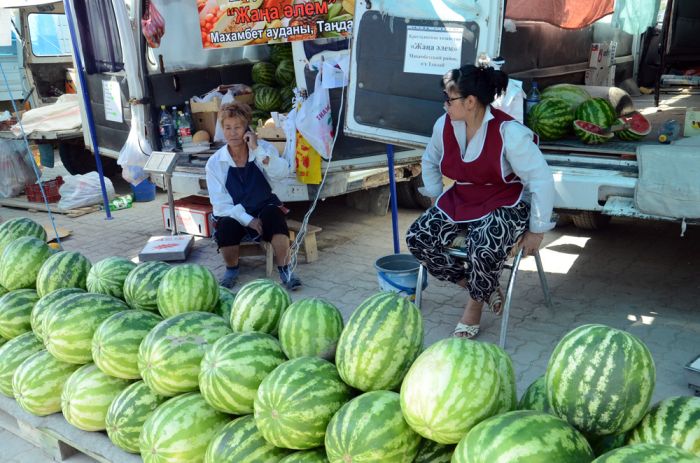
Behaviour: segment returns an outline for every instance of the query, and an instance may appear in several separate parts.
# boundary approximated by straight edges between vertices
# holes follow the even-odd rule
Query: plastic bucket
[[[375,267],[377,271],[377,276],[380,289],[384,291],[392,291],[415,300],[415,295],[420,264],[416,258],[410,254],[393,254],[379,258],[375,263]],[[427,287],[427,272],[425,271],[422,285],[423,290]]]
[[[139,202],[145,202],[154,201],[156,194],[156,185],[150,182],[147,178],[137,185],[132,185],[132,189],[134,197],[134,201]]]
[[[54,168],[54,148],[52,144],[37,144],[40,156],[40,164],[45,167],[50,168]]]

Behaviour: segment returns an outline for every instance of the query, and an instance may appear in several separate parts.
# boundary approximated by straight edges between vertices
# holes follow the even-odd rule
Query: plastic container
[[[541,98],[537,82],[533,81],[531,85],[531,88],[525,100],[525,115],[527,115],[530,111],[533,106],[540,102]]]
[[[49,203],[55,203],[59,201],[61,197],[59,190],[60,186],[64,183],[62,177],[59,176],[54,179],[43,182],[44,191]],[[35,202],[40,203],[44,201],[39,184],[35,183],[36,184],[25,184],[25,190],[28,202]]]
[[[170,114],[166,109],[164,105],[161,105],[161,111],[159,119],[159,125],[161,148],[164,151],[173,151],[176,147],[176,134],[175,123]]]
[[[382,291],[392,291],[414,300],[417,286],[418,273],[420,264],[416,258],[410,254],[393,254],[379,258],[375,263],[379,287]],[[423,277],[422,287],[424,290],[427,286],[427,271]]]
[[[154,201],[156,194],[156,186],[150,180],[146,179],[137,185],[131,185],[135,202],[145,202]]]
[[[129,195],[120,196],[113,199],[109,202],[110,211],[112,211],[130,208],[132,207],[133,200],[132,195],[128,194]]]
[[[658,141],[664,144],[668,144],[675,140],[679,138],[681,127],[678,121],[672,119],[666,121],[659,130],[657,136]]]
[[[51,144],[47,144],[38,144],[38,149],[40,156],[40,164],[45,167],[50,168],[54,168],[54,146]]]

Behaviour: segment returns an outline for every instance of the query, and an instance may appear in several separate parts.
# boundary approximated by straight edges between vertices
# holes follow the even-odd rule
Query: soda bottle
[[[174,122],[165,107],[165,105],[161,105],[161,112],[159,120],[159,127],[161,146],[163,151],[173,151],[176,147]]]
[[[190,122],[186,116],[183,112],[178,112],[178,131],[181,147],[185,147],[192,144],[192,135]]]
[[[526,98],[525,103],[525,115],[527,115],[530,111],[533,106],[540,102],[540,94],[537,82],[533,81],[531,85],[531,89]]]
[[[133,203],[133,197],[129,194],[123,196],[119,196],[110,201],[109,204],[110,211],[112,211],[124,209],[131,208]]]
[[[658,142],[665,144],[670,144],[672,140],[676,140],[679,137],[681,128],[679,123],[676,120],[672,119],[671,120],[667,120],[659,130],[658,133]]]
[[[178,124],[179,120],[178,119],[178,112],[176,106],[172,106],[171,111],[171,115],[173,122],[175,131],[176,147],[181,149],[182,147],[182,141],[180,137],[179,129]]]

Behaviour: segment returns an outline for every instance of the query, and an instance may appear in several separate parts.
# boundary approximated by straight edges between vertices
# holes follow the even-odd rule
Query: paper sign
[[[0,8],[0,46],[7,47],[12,45],[12,27],[11,20],[12,16],[10,10]]]
[[[432,27],[407,25],[406,48],[404,62],[404,73],[443,75],[451,69],[460,68],[461,62],[463,28],[451,27]]]
[[[349,77],[342,68],[337,66],[330,62],[324,60],[322,71],[322,87],[328,89],[343,87],[347,85]],[[349,55],[347,58],[349,61]]]
[[[109,81],[102,81],[105,112],[105,120],[121,123],[123,122],[123,115],[121,103],[121,90],[118,82],[114,80]]]

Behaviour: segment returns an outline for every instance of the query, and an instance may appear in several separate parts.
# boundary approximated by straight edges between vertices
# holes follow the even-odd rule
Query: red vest
[[[524,187],[519,178],[513,173],[504,178],[501,161],[504,154],[504,145],[501,133],[501,125],[514,119],[496,108],[490,108],[493,118],[488,122],[483,149],[477,158],[470,162],[464,161],[449,115],[446,116],[443,132],[443,154],[440,166],[442,175],[454,180],[454,185],[443,193],[437,200],[437,207],[455,222],[466,222],[480,219],[500,207],[511,207],[517,204],[521,197]]]

